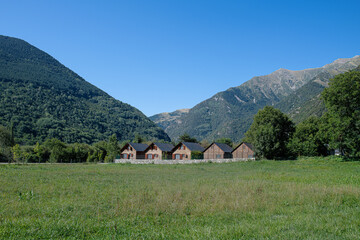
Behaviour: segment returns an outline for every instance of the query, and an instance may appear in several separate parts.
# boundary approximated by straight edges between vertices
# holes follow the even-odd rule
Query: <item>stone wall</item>
[[[146,159],[142,160],[128,159],[115,159],[114,162],[117,163],[121,163],[140,164],[188,164],[207,163],[211,162],[214,163],[223,163],[236,162],[253,161],[256,159],[252,158],[249,159],[245,158],[232,158],[230,159],[210,159],[190,160],[150,160]]]

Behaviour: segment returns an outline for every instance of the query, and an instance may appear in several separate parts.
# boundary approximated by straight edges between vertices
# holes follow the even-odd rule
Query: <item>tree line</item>
[[[107,141],[101,141],[91,145],[83,143],[66,144],[58,139],[54,138],[46,140],[44,143],[40,144],[38,142],[33,146],[20,146],[19,144],[15,144],[9,130],[4,127],[0,126],[0,162],[31,163],[43,163],[47,162],[54,163],[70,163],[93,162],[112,162],[119,153],[121,145],[117,139],[115,134],[110,137]]]
[[[301,156],[317,156],[326,155],[335,149],[347,158],[360,158],[360,72],[356,71],[351,71],[335,76],[329,83],[329,87],[322,92],[321,97],[325,104],[326,108],[325,114],[320,117],[311,117],[295,126],[292,120],[278,109],[268,106],[258,112],[254,117],[254,121],[249,130],[246,132],[244,141],[248,141],[254,145],[257,156],[269,159],[277,159]]]
[[[17,163],[85,163],[106,163],[113,162],[115,158],[119,158],[121,148],[130,142],[139,143],[145,143],[149,145],[151,141],[147,140],[146,137],[136,134],[133,140],[119,141],[114,133],[107,141],[100,141],[93,144],[77,143],[67,144],[56,138],[51,138],[40,144],[38,141],[35,145],[20,145],[15,142],[12,130],[0,125],[0,162]],[[198,142],[196,139],[191,137],[186,133],[180,136],[180,142]],[[198,158],[198,154],[203,154],[195,152],[193,158]],[[164,140],[158,140],[157,142],[170,143]],[[202,144],[209,145],[205,140]],[[172,142],[173,146],[178,143]]]
[[[312,116],[297,125],[285,114],[278,109],[271,106],[267,106],[262,109],[254,116],[254,120],[242,141],[251,143],[254,147],[257,158],[274,159],[284,159],[295,158],[299,156],[322,156],[333,154],[336,149],[346,158],[360,158],[360,66],[356,69],[336,76],[330,80],[328,88],[325,88],[321,95],[326,107],[326,112],[320,117]],[[216,142],[225,143],[232,147],[236,146],[229,138],[221,138]],[[195,139],[184,133],[179,139],[193,142],[199,142]],[[201,143],[204,148],[210,144],[204,139]]]
[[[328,111],[321,117],[311,117],[296,125],[288,116],[277,109],[268,106],[258,111],[250,128],[246,133],[243,141],[252,143],[255,148],[257,158],[276,159],[282,159],[300,156],[321,156],[328,155],[333,149],[338,149],[343,156],[350,158],[360,158],[360,71],[351,71],[340,75],[330,80],[329,87],[322,92],[322,98]],[[37,143],[33,146],[22,146],[15,144],[13,130],[0,126],[0,162],[35,162],[39,163],[48,162],[72,163],[81,162],[112,162],[120,153],[120,148],[130,141],[119,142],[115,134],[106,141],[100,141],[91,145],[84,143],[67,144],[55,138],[48,139],[41,144]],[[186,133],[179,137],[180,141],[189,142],[199,142]],[[220,138],[216,141],[235,147],[230,138]],[[132,142],[146,142],[143,137],[136,135]],[[204,139],[200,144],[206,148],[210,143]]]

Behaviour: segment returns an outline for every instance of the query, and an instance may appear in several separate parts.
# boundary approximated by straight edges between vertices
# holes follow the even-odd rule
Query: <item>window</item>
[[[184,158],[186,158],[188,157],[184,154],[182,154],[183,159]]]
[[[180,158],[180,154],[175,154],[175,159],[179,160]]]
[[[183,145],[181,145],[180,149],[183,150],[185,150],[185,146]]]
[[[158,154],[154,154],[154,158],[158,158]]]
[[[148,154],[147,157],[147,159],[152,159],[152,154]]]
[[[221,154],[217,154],[216,157],[216,159],[220,159],[221,158]]]
[[[123,159],[127,159],[127,154],[123,154]]]

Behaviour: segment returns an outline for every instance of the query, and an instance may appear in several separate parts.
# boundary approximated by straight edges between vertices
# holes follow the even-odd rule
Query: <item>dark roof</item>
[[[166,143],[152,143],[155,145],[161,150],[167,152],[171,152],[173,150],[174,146],[172,144]]]
[[[182,142],[182,144],[184,144],[188,149],[189,147],[190,151],[199,151],[203,152],[204,150],[204,149],[200,144],[191,142]]]
[[[204,152],[208,150],[206,149],[208,149],[213,145],[215,144],[216,145],[224,152],[226,153],[230,153],[234,150],[231,147],[226,144],[213,142],[213,143],[208,146],[204,151]]]
[[[137,143],[127,143],[132,147],[133,147],[135,151],[141,151],[139,152],[145,151],[145,150],[148,146],[147,144]]]
[[[248,146],[251,150],[254,150],[254,148],[252,144],[250,143],[245,143],[244,141],[244,145]]]
[[[216,142],[212,144],[216,144],[222,151],[230,153],[234,150],[228,145],[223,143],[218,143],[217,144]]]
[[[237,148],[243,144],[250,148],[250,149],[254,151],[254,149],[253,145],[250,143],[243,142],[239,144],[232,152],[236,150]]]

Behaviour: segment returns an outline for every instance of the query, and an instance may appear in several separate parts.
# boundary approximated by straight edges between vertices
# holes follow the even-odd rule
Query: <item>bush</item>
[[[203,153],[200,151],[192,151],[191,154],[191,159],[203,159]]]

